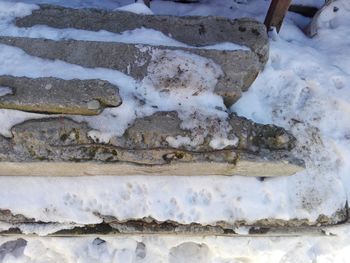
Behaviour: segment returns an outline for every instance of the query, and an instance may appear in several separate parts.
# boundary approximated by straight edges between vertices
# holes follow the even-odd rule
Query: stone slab
[[[78,80],[80,79],[66,80],[51,77],[41,78],[34,78],[6,76],[0,76],[0,87],[9,89],[10,93],[0,96],[0,108],[11,109],[33,112],[53,114],[97,115],[106,107],[116,107],[120,105],[122,101],[119,95],[119,91],[117,87],[105,81],[97,80]]]
[[[230,42],[242,45],[248,46],[253,52],[257,54],[262,64],[265,64],[268,58],[269,45],[265,26],[261,23],[253,19],[247,18],[233,20],[221,17],[206,16],[208,17],[190,16],[184,17],[157,15],[145,15],[122,11],[113,11],[94,9],[76,9],[44,4],[38,9],[33,11],[31,15],[17,19],[16,25],[20,27],[29,27],[41,24],[56,28],[72,28],[95,31],[103,30],[118,33],[143,27],[157,30],[179,41],[192,46],[200,47],[225,42]]]
[[[252,52],[244,50],[229,51],[188,48],[128,44],[120,43],[69,40],[57,41],[41,39],[10,37],[0,37],[0,43],[21,48],[27,53],[33,56],[53,60],[57,59],[74,64],[89,68],[94,68],[99,67],[117,70],[140,81],[152,76],[152,74],[157,74],[155,86],[164,89],[175,87],[184,87],[193,86],[193,82],[189,83],[193,78],[190,74],[196,74],[190,67],[187,71],[185,64],[191,62],[191,53],[207,59],[211,67],[217,65],[221,68],[222,72],[217,78],[217,82],[214,88],[214,92],[223,97],[226,105],[230,106],[240,98],[242,91],[246,91],[254,81],[262,67],[256,55]],[[166,60],[172,61],[171,66],[167,71],[163,71],[165,64],[170,65]],[[186,53],[178,55],[177,51],[182,51]],[[175,56],[179,60],[175,63],[173,59]],[[203,89],[200,87],[196,87],[198,90]]]
[[[271,125],[257,125],[246,119],[231,115],[230,120],[231,130],[228,138],[235,136],[239,138],[236,146],[228,146],[221,150],[213,150],[210,145],[212,137],[210,131],[201,143],[189,149],[184,146],[174,147],[168,142],[169,137],[180,136],[191,138],[191,131],[180,129],[180,121],[175,112],[160,112],[149,117],[138,119],[122,136],[112,138],[108,144],[104,144],[93,141],[88,134],[91,129],[84,123],[79,123],[67,118],[52,118],[26,121],[11,128],[12,138],[0,137],[0,175],[43,176],[113,175],[136,175],[140,174],[159,175],[226,175],[269,176],[290,175],[304,169],[303,162],[292,155],[290,151],[294,146],[295,141],[294,137],[282,129]]]

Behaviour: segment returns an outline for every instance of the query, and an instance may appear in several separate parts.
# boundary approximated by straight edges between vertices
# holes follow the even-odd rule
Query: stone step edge
[[[33,10],[30,15],[16,19],[16,26],[21,27],[29,27],[40,24],[44,24],[56,28],[72,28],[95,31],[104,30],[116,33],[127,31],[142,27],[155,29],[181,42],[194,46],[202,46],[211,45],[224,42],[231,42],[242,45],[246,45],[258,56],[261,63],[265,64],[268,58],[269,48],[268,38],[265,25],[260,22],[249,18],[242,18],[233,20],[228,18],[211,16],[207,17],[195,16],[187,16],[183,17],[164,15],[149,15],[137,14],[125,11],[114,11],[91,8],[77,9],[55,5],[45,4],[39,4],[39,9]]]
[[[269,227],[247,226],[242,229],[237,228],[234,230],[220,228],[222,227],[205,226],[200,229],[198,228],[194,231],[188,231],[179,229],[175,230],[159,232],[155,231],[148,231],[120,232],[119,230],[115,229],[109,224],[103,223],[96,225],[86,225],[82,227],[77,227],[67,230],[62,230],[46,235],[41,235],[33,233],[23,233],[19,228],[15,226],[6,231],[1,231],[0,236],[19,237],[25,238],[29,237],[98,237],[109,236],[113,237],[128,236],[173,236],[198,236],[202,237],[209,236],[236,237],[284,237],[309,236],[337,236],[331,231],[335,231],[341,227],[348,226],[350,227],[350,221],[330,225],[289,227]]]
[[[84,80],[76,79],[67,80],[59,78],[49,77],[32,78],[22,77],[18,77],[7,75],[0,75],[0,87],[8,89],[8,93],[0,97],[0,108],[45,114],[87,115],[99,115],[105,108],[116,107],[122,105],[122,100],[119,94],[119,88],[106,81],[95,79]]]
[[[103,68],[115,70],[133,78],[141,83],[145,80],[147,81],[155,72],[162,71],[164,66],[162,60],[157,57],[160,57],[172,59],[173,56],[179,56],[173,52],[183,52],[188,60],[190,55],[195,55],[207,59],[210,65],[219,65],[222,71],[217,79],[213,92],[222,97],[227,107],[231,106],[241,97],[243,92],[249,89],[263,67],[259,62],[256,56],[253,52],[244,50],[235,50],[231,51],[195,48],[151,45],[145,44],[133,44],[114,42],[91,41],[81,40],[54,40],[39,38],[16,37],[0,36],[0,43],[19,48],[31,56],[52,60],[59,60],[86,68]],[[170,87],[175,86],[180,87],[189,85],[183,77],[183,73],[178,73],[178,68],[187,62],[182,58],[171,67],[171,74],[174,74]],[[154,83],[155,89],[166,91],[169,87],[163,86],[164,82],[168,77],[166,73],[164,75],[157,73],[159,79]],[[187,68],[183,70],[186,72]]]
[[[48,235],[51,236],[72,236],[79,235],[83,236],[92,234],[97,235],[126,235],[149,234],[162,234],[167,235],[171,234],[210,235],[235,236],[240,235],[244,232],[243,236],[248,235],[278,235],[282,234],[289,235],[311,231],[317,233],[324,232],[324,229],[328,229],[345,225],[350,225],[349,209],[347,205],[342,209],[339,209],[331,218],[321,214],[314,223],[306,219],[292,219],[288,220],[278,219],[260,219],[253,223],[248,223],[244,220],[238,220],[232,224],[221,221],[214,224],[203,225],[198,223],[183,224],[172,220],[162,221],[158,221],[150,217],[142,219],[131,219],[123,221],[117,220],[113,217],[96,214],[104,221],[98,224],[77,225],[71,229],[64,229]],[[0,232],[0,235],[14,235],[23,234],[20,229],[20,225],[53,225],[57,226],[60,223],[52,222],[42,222],[27,218],[21,214],[13,215],[10,210],[0,210],[0,214],[2,218],[0,222],[13,225],[9,230]]]
[[[149,165],[134,163],[125,163],[121,162],[115,163],[104,163],[95,161],[83,162],[49,162],[45,161],[29,162],[0,162],[0,176],[38,176],[61,177],[92,176],[125,176],[143,174],[141,175],[164,176],[208,176],[212,175],[231,176],[238,175],[242,176],[263,177],[267,177],[282,176],[280,166],[283,165],[283,176],[292,175],[304,169],[303,167],[293,164],[275,161],[259,161],[240,160],[237,164],[210,162],[202,162],[176,163],[153,165]]]

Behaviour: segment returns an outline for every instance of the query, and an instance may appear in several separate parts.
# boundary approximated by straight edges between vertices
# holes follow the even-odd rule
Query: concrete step
[[[0,175],[55,176],[149,174],[164,175],[230,175],[269,176],[290,175],[304,169],[303,161],[295,158],[291,152],[294,146],[295,138],[284,129],[271,125],[262,125],[256,124],[244,118],[231,114],[228,124],[230,124],[228,138],[235,142],[221,150],[215,150],[211,146],[215,129],[215,125],[211,127],[213,131],[209,130],[203,141],[190,149],[180,145],[173,147],[177,137],[192,138],[191,131],[182,129],[180,125],[181,121],[175,112],[160,112],[148,117],[137,119],[132,126],[128,128],[122,136],[112,138],[108,143],[100,143],[91,139],[88,134],[91,129],[86,123],[79,123],[67,118],[51,118],[32,120],[16,125],[12,129],[12,138],[0,137]],[[220,119],[213,119],[213,123],[219,123]]]
[[[228,51],[212,50],[192,48],[187,48],[129,44],[121,43],[67,40],[61,41],[56,41],[44,39],[21,38],[11,37],[0,37],[0,43],[20,48],[30,55],[46,59],[54,60],[56,59],[88,68],[104,68],[116,70],[132,77],[138,81],[152,79],[155,88],[162,91],[182,87],[186,87],[194,84],[189,82],[197,73],[191,68],[184,66],[189,63],[195,64],[191,56],[196,55],[208,60],[208,70],[213,71],[216,67],[220,71],[217,75],[217,82],[214,88],[214,92],[223,97],[225,104],[229,107],[241,97],[242,91],[246,91],[254,81],[262,67],[257,57],[253,52],[244,50]],[[166,64],[168,68],[167,72],[164,69]],[[211,87],[202,87],[207,88],[213,89]],[[172,60],[171,64],[167,62]]]
[[[2,37],[0,43],[15,46],[25,50],[28,54],[48,59],[59,59],[71,63],[91,68],[100,67],[118,70],[138,80],[144,79],[153,71],[161,71],[166,59],[173,60],[173,57],[178,57],[179,63],[173,65],[173,75],[175,75],[179,67],[185,65],[188,58],[181,58],[176,51],[181,51],[185,54],[194,54],[208,59],[219,66],[222,70],[215,87],[215,92],[223,97],[226,105],[230,106],[240,98],[242,92],[248,89],[264,66],[268,58],[269,46],[265,26],[259,22],[249,19],[232,20],[218,17],[182,17],[147,15],[141,15],[123,11],[109,11],[93,9],[74,9],[48,5],[40,5],[40,9],[33,11],[31,15],[16,20],[16,25],[20,27],[29,27],[37,25],[45,25],[56,28],[74,28],[94,31],[103,30],[117,33],[142,28],[158,30],[166,35],[191,46],[187,48],[134,44],[79,41],[54,41],[39,39]],[[245,46],[249,50],[209,50],[204,47],[224,42],[229,42]],[[173,86],[187,86],[179,79],[176,83],[171,82]],[[162,77],[161,86],[167,79],[167,74]],[[173,76],[172,81],[177,78]]]
[[[117,33],[144,27],[157,30],[179,41],[192,46],[200,47],[225,42],[230,42],[249,47],[259,58],[262,64],[267,61],[269,48],[268,39],[265,26],[261,23],[255,20],[247,18],[234,20],[221,17],[199,17],[193,16],[189,17],[185,17],[154,15],[146,15],[138,14],[122,11],[111,11],[95,9],[75,9],[44,4],[40,5],[40,9],[34,10],[31,15],[16,19],[16,25],[20,27],[30,27],[36,25],[46,25],[56,28],[72,28],[95,31],[104,30]]]

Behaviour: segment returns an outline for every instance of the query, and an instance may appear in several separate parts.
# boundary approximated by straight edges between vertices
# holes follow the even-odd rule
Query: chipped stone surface
[[[238,100],[241,96],[242,91],[246,91],[255,79],[262,67],[256,55],[252,52],[243,50],[231,51],[210,50],[189,48],[171,47],[143,45],[90,41],[81,41],[71,40],[55,41],[44,39],[40,39],[9,37],[0,37],[0,43],[9,45],[21,48],[27,53],[31,55],[46,59],[57,59],[90,68],[94,68],[99,67],[117,70],[134,78],[139,81],[145,81],[159,77],[155,87],[159,86],[161,89],[186,87],[197,83],[193,83],[192,77],[198,75],[198,72],[192,71],[193,66],[190,71],[186,74],[185,64],[191,60],[191,55],[196,55],[207,60],[209,74],[213,73],[213,79],[217,82],[208,87],[216,93],[224,98],[225,103],[229,106]],[[159,60],[159,55],[170,60],[175,56],[178,60],[172,62],[171,67],[166,72],[174,72],[169,75],[164,74],[163,69],[166,64]],[[204,88],[197,85],[196,89],[200,90]],[[208,85],[207,82],[201,85]],[[219,72],[215,69],[219,67]],[[181,52],[181,54],[173,54]]]
[[[106,107],[117,107],[122,103],[117,87],[105,81],[97,80],[80,80],[76,79],[70,80],[66,80],[49,77],[32,79],[33,78],[6,76],[0,76],[0,86],[10,89],[12,91],[0,97],[0,108],[12,109],[33,112],[59,114],[97,115]]]
[[[303,162],[294,158],[290,152],[294,145],[295,138],[282,129],[271,125],[258,125],[232,114],[230,120],[231,130],[227,137],[239,137],[237,144],[225,147],[220,150],[213,150],[210,145],[212,137],[209,132],[202,142],[197,145],[193,145],[190,150],[187,146],[172,147],[167,140],[169,136],[178,136],[191,137],[191,132],[180,128],[180,120],[175,112],[161,112],[148,117],[139,119],[120,137],[115,137],[107,145],[92,141],[88,134],[90,130],[86,123],[78,123],[66,118],[52,118],[37,120],[31,120],[15,126],[11,130],[13,136],[11,139],[0,137],[0,175],[54,175],[58,176],[77,175],[124,175],[131,174],[202,175],[210,174],[223,175],[244,175],[261,176],[290,175],[303,169]],[[282,135],[285,140],[279,140]]]

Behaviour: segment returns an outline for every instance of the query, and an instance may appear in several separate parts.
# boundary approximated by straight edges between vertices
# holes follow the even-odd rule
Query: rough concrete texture
[[[66,236],[93,235],[139,234],[177,234],[200,235],[238,235],[237,228],[243,227],[249,231],[243,235],[280,236],[289,235],[293,236],[300,235],[321,235],[325,234],[325,227],[328,229],[350,223],[348,216],[347,207],[328,217],[321,214],[315,221],[311,221],[304,219],[292,219],[288,220],[278,219],[263,219],[252,222],[247,222],[242,220],[231,223],[222,221],[207,225],[202,225],[197,223],[183,224],[172,221],[158,221],[150,217],[139,219],[131,219],[124,221],[120,221],[116,218],[111,216],[95,214],[101,218],[102,223],[91,225],[77,226],[72,228],[60,230],[52,234],[52,236]],[[18,227],[26,225],[34,226],[37,225],[57,225],[57,222],[48,222],[36,221],[19,214],[14,214],[9,210],[0,210],[0,222],[11,225],[11,229],[0,232],[1,235],[21,235],[22,233]]]
[[[66,80],[49,77],[32,79],[24,77],[0,76],[0,87],[5,87],[10,89],[11,93],[0,97],[0,108],[12,109],[25,111],[55,114],[97,115],[106,107],[118,107],[122,102],[117,87],[105,81],[97,80],[78,80],[80,79]]]
[[[228,146],[221,150],[213,150],[210,146],[212,136],[210,130],[202,143],[189,149],[182,146],[175,148],[168,143],[169,138],[178,136],[191,137],[191,131],[180,129],[180,121],[175,112],[161,112],[148,117],[139,119],[120,137],[113,138],[109,144],[102,144],[94,141],[87,135],[90,130],[86,123],[78,123],[66,118],[52,118],[27,121],[12,128],[12,138],[0,137],[0,175],[53,175],[58,176],[91,175],[161,174],[171,175],[204,175],[208,174],[266,176],[289,175],[303,169],[303,162],[293,157],[290,151],[294,146],[295,138],[282,129],[271,125],[258,125],[232,114],[229,121],[231,128],[228,138],[239,138],[235,146]]]
[[[57,59],[90,68],[94,68],[99,67],[112,69],[120,71],[140,81],[144,80],[158,72],[162,73],[165,64],[169,66],[164,60],[168,57],[172,64],[170,71],[170,75],[164,74],[157,75],[157,82],[165,88],[191,86],[192,83],[187,83],[190,77],[183,76],[187,72],[184,65],[189,62],[191,63],[189,54],[194,54],[208,59],[208,65],[214,67],[220,66],[222,72],[216,76],[217,82],[214,88],[214,92],[223,97],[225,102],[228,106],[237,101],[241,96],[242,91],[246,91],[254,81],[262,67],[257,57],[253,52],[241,50],[233,51],[208,50],[202,49],[171,47],[143,45],[139,45],[120,43],[69,40],[61,41],[55,41],[44,39],[18,38],[12,37],[0,37],[0,43],[9,45],[21,48],[30,55],[52,60]],[[192,72],[193,68],[190,68],[188,74],[196,74],[196,72]],[[174,53],[179,51],[186,52],[179,55]],[[175,63],[173,57],[177,58]],[[184,68],[182,71],[178,69]]]
[[[0,209],[0,222],[3,222],[15,225],[15,224],[28,223],[34,223],[36,222],[35,219],[30,219],[20,214],[14,214],[10,211],[12,210],[4,209]]]
[[[58,59],[87,67],[99,67],[115,69],[131,76],[138,80],[142,80],[150,74],[150,65],[161,73],[164,66],[155,53],[162,52],[161,57],[171,57],[174,50],[179,50],[204,57],[221,67],[222,73],[217,78],[217,83],[214,90],[217,94],[223,97],[225,104],[229,106],[239,99],[242,91],[246,91],[250,86],[268,59],[268,40],[264,24],[248,19],[231,20],[217,17],[183,17],[142,15],[121,11],[109,11],[93,9],[73,9],[41,4],[40,10],[34,10],[32,14],[16,21],[17,26],[26,27],[42,24],[58,28],[74,28],[97,31],[104,30],[118,33],[143,27],[157,30],[162,32],[166,35],[170,35],[177,40],[198,48],[188,48],[140,45],[120,43],[111,43],[80,41],[55,41],[36,39],[1,37],[0,43],[16,46],[21,48],[31,55],[49,59]],[[179,75],[187,70],[177,70],[187,63],[184,59],[179,59],[177,63],[173,63],[173,72],[170,79],[167,75],[160,76],[160,83],[173,87],[190,86]],[[215,44],[224,42],[231,42],[249,47],[252,51],[242,50],[231,51],[207,50],[199,47]]]
[[[267,35],[265,26],[259,22],[248,18],[233,20],[221,17],[179,17],[173,16],[143,15],[122,11],[112,11],[93,9],[75,9],[43,4],[45,5],[40,5],[40,9],[34,10],[31,15],[17,19],[16,25],[20,27],[28,27],[40,24],[58,28],[73,28],[96,31],[103,30],[118,33],[143,27],[154,29],[160,31],[166,35],[170,35],[175,39],[186,44],[199,47],[225,42],[230,42],[247,46],[255,53],[256,53],[263,64],[267,61],[269,48]]]

